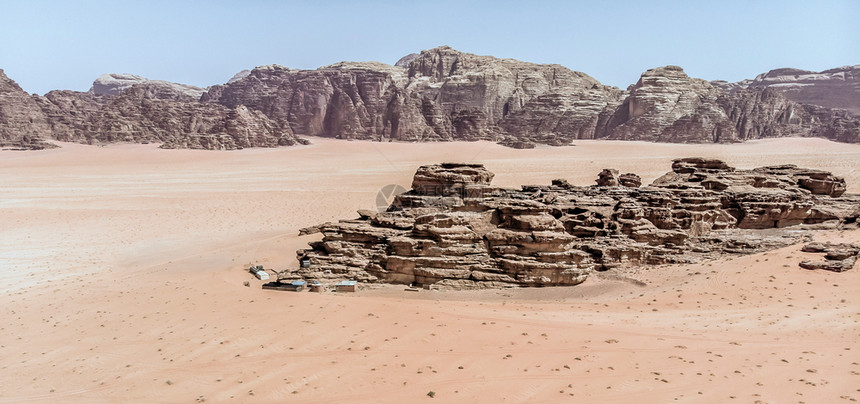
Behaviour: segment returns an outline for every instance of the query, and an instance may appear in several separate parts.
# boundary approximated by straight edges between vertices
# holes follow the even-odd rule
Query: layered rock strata
[[[20,86],[6,76],[2,69],[0,69],[0,147],[4,148],[27,149],[40,149],[56,147],[45,141],[51,139],[51,125],[35,99],[22,90]]]
[[[403,57],[394,67],[378,63],[342,63],[313,70],[295,70],[277,66],[259,67],[244,79],[210,89],[202,99],[230,106],[242,104],[261,111],[283,125],[289,125],[295,134],[354,139],[417,141],[490,140],[515,148],[532,148],[535,144],[566,145],[577,139],[607,139],[694,143],[735,142],[766,137],[815,136],[846,142],[860,142],[860,119],[842,110],[793,101],[772,88],[750,86],[731,88],[688,77],[680,67],[668,66],[649,70],[626,91],[603,85],[588,75],[556,65],[544,65],[463,53],[446,46]]]
[[[759,75],[754,79],[733,83],[722,81],[714,81],[715,85],[732,92],[742,89],[751,89],[756,90],[771,89],[782,94],[787,98],[798,103],[845,110],[856,116],[860,115],[860,65],[854,65],[825,70],[818,72],[789,68],[775,69]]]
[[[796,242],[799,232],[785,232],[782,228],[805,229],[815,227],[856,226],[860,195],[845,193],[845,181],[829,173],[792,166],[774,166],[739,171],[718,160],[691,158],[674,160],[671,171],[644,188],[630,181],[623,185],[615,169],[603,170],[598,181],[601,185],[578,187],[560,179],[547,186],[523,186],[520,190],[491,187],[492,174],[481,165],[449,163],[419,167],[410,191],[400,195],[385,212],[360,211],[358,219],[323,224],[303,233],[321,232],[324,238],[297,252],[301,268],[280,273],[281,280],[343,278],[363,281],[444,286],[456,288],[573,285],[583,282],[591,272],[607,270],[625,265],[650,265],[691,262],[728,253],[750,253]]]
[[[857,93],[855,67],[787,80],[787,72],[770,73],[745,84],[710,82],[690,77],[677,65],[648,70],[627,91],[603,84],[584,73],[553,64],[537,64],[470,54],[444,46],[405,56],[393,66],[377,62],[342,62],[312,70],[298,70],[275,65],[263,66],[237,74],[226,83],[205,89],[130,75],[108,74],[96,79],[90,92],[54,91],[43,97],[26,95],[15,83],[0,74],[0,143],[25,148],[43,147],[48,139],[82,142],[162,142],[168,147],[223,149],[299,144],[299,135],[382,141],[415,141],[488,140],[516,148],[533,148],[536,144],[567,145],[577,139],[607,139],[694,143],[735,142],[758,138],[791,136],[822,137],[843,142],[860,142],[860,117],[851,114]],[[805,89],[819,88],[812,95]]]
[[[117,74],[104,74],[95,80],[89,92],[95,95],[119,95],[124,91],[134,86],[142,86],[148,89],[152,94],[154,98],[165,99],[179,99],[187,101],[197,101],[206,90],[198,87],[158,80],[150,80],[140,76],[128,74]]]
[[[53,91],[43,96],[29,95],[0,72],[0,146],[30,149],[53,147],[47,140],[97,144],[117,142],[133,142],[138,143],[161,142],[163,148],[184,148],[229,150],[247,147],[274,147],[308,143],[262,113],[240,105],[230,108],[216,104],[200,102],[195,99],[203,90],[166,82],[146,80],[136,76],[103,76],[96,81],[91,92]]]

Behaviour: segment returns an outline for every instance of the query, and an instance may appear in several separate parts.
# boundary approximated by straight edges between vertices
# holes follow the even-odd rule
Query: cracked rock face
[[[674,160],[673,170],[646,187],[625,186],[615,170],[608,169],[600,174],[599,185],[580,188],[560,179],[547,186],[524,186],[520,189],[495,188],[490,185],[493,174],[481,165],[449,163],[423,166],[417,170],[411,191],[401,194],[385,213],[363,212],[360,218],[318,225],[323,238],[297,254],[304,267],[279,274],[282,280],[351,278],[359,281],[430,285],[454,288],[573,285],[583,282],[591,272],[607,270],[620,266],[694,262],[730,253],[752,253],[796,242],[801,232],[781,230],[792,225],[794,230],[856,225],[854,214],[860,205],[860,195],[844,194],[844,181],[829,173],[790,166],[737,170],[716,159],[691,158]],[[806,183],[811,179],[828,185]],[[614,182],[605,181],[607,177],[619,179]]]

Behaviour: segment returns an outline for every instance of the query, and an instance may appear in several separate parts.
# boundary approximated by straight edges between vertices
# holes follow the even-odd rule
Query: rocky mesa
[[[491,187],[494,174],[479,164],[444,163],[418,167],[410,191],[399,195],[384,212],[359,211],[360,218],[306,228],[303,233],[322,232],[322,240],[310,244],[311,248],[298,251],[299,268],[281,272],[279,279],[286,281],[298,279],[351,279],[360,281],[426,285],[455,288],[573,285],[583,282],[589,274],[622,266],[696,262],[729,254],[752,253],[797,242],[805,230],[840,227],[856,228],[860,207],[860,194],[847,194],[844,180],[827,172],[788,165],[738,170],[718,160],[698,158],[675,159],[671,171],[647,186],[640,187],[641,180],[634,173],[622,174],[610,168],[600,173],[594,186],[573,186],[561,178],[550,185],[536,185],[513,189]]]

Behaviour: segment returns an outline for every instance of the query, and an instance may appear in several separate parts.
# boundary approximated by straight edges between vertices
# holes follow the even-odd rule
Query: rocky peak
[[[40,149],[56,147],[44,141],[51,138],[51,128],[47,118],[37,102],[40,97],[26,93],[15,81],[7,77],[4,71],[0,68],[0,147],[6,147],[26,149]]]
[[[679,66],[666,66],[648,70],[643,73],[637,83],[629,88],[629,95],[610,120],[607,129],[608,137],[616,139],[661,140],[675,142],[700,142],[704,141],[725,142],[736,139],[736,132],[732,123],[718,103],[719,89],[704,80],[691,78]]]
[[[680,66],[665,66],[657,68],[650,69],[643,73],[637,83],[630,88],[629,109],[628,113],[630,118],[635,118],[646,114],[683,113],[690,110],[687,108],[677,108],[685,104],[694,103],[700,95],[712,95],[715,91],[714,87],[704,80],[690,78]]]
[[[224,84],[202,89],[130,75],[105,75],[96,80],[89,96],[56,91],[51,97],[30,97],[4,76],[1,85],[18,96],[9,98],[16,107],[0,105],[17,118],[0,121],[7,138],[27,133],[47,138],[82,141],[162,138],[165,133],[193,133],[182,120],[156,124],[126,121],[130,113],[106,114],[103,119],[115,119],[118,136],[105,134],[81,117],[91,117],[113,98],[135,90],[119,103],[139,102],[130,109],[150,108],[145,116],[154,115],[155,100],[180,102],[171,111],[185,108],[202,112],[209,107],[196,105],[198,101],[227,108],[217,114],[243,106],[267,119],[257,129],[275,125],[280,132],[267,130],[243,144],[266,146],[283,143],[281,133],[350,139],[415,141],[490,140],[513,147],[528,148],[536,144],[567,145],[577,139],[614,139],[685,143],[730,142],[781,136],[817,136],[844,142],[860,142],[860,118],[849,115],[853,104],[860,108],[856,65],[817,73],[781,68],[747,83],[708,82],[690,77],[677,65],[647,70],[627,92],[602,84],[588,75],[557,65],[532,63],[471,54],[443,46],[408,56],[398,67],[376,62],[341,62],[311,70],[298,70],[276,65],[261,66],[239,74]],[[168,124],[176,127],[160,133],[153,128],[167,129]],[[124,133],[136,126],[136,136]]]
[[[151,98],[197,101],[206,90],[193,86],[159,80],[151,80],[140,76],[129,74],[120,74],[112,73],[102,75],[93,82],[90,92],[96,95],[117,95],[129,88],[136,86],[143,87]]]
[[[411,53],[405,56],[404,56],[397,61],[394,65],[395,66],[405,68],[409,69],[408,68],[410,63],[420,55],[417,53]]]
[[[584,73],[576,72],[557,64],[537,64],[511,59],[502,59],[490,56],[483,56],[459,51],[447,46],[442,46],[428,50],[424,50],[411,61],[409,68],[409,77],[421,76],[428,77],[435,81],[443,81],[449,79],[456,83],[460,80],[469,80],[471,75],[479,75],[492,80],[491,74],[499,74],[510,79],[515,86],[522,86],[524,91],[531,94],[548,92],[551,88],[560,87],[575,87],[579,89],[589,89],[595,87],[603,87],[600,82]]]
[[[237,73],[228,80],[226,84],[230,84],[238,81],[250,75],[251,71],[251,70],[246,69]]]
[[[687,158],[682,158],[673,160],[672,169],[673,172],[681,174],[688,174],[699,171],[702,172],[714,173],[722,171],[734,171],[734,167],[731,167],[722,160],[697,157],[691,157]]]
[[[0,69],[0,94],[9,94],[24,93],[23,89],[13,80],[8,77],[5,73],[3,69]]]

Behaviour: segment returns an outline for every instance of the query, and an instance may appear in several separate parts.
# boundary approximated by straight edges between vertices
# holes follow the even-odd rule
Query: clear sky
[[[775,68],[788,67],[817,70],[860,63],[860,0],[802,1],[661,1],[657,0],[615,1],[281,1],[252,0],[216,1],[175,0],[171,1],[54,1],[0,0],[0,68],[27,91],[42,94],[53,89],[87,90],[95,78],[106,72],[139,74],[146,77],[202,86],[223,83],[240,70],[270,63],[296,68],[311,69],[343,60],[356,61],[375,60],[392,64],[404,55],[445,44],[462,51],[539,63],[557,63],[588,74],[604,83],[625,88],[649,68],[671,64],[682,66],[692,77],[738,81]]]

